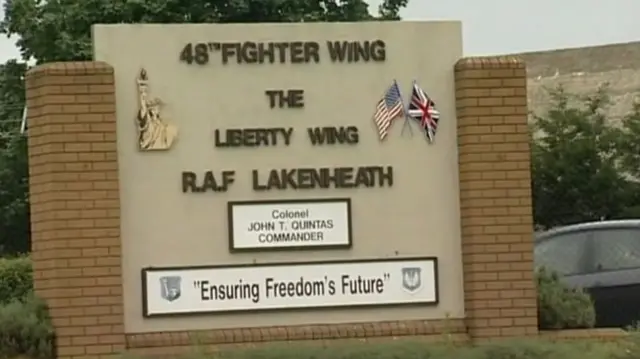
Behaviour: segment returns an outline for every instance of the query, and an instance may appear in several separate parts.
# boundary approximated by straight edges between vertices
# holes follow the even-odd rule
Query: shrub
[[[26,357],[32,359],[46,359],[54,357],[54,332],[45,303],[33,295],[32,272],[32,263],[27,256],[11,258],[0,258],[0,358],[7,358]]]
[[[7,358],[26,357],[32,359],[48,359],[54,357],[54,331],[45,303],[32,295],[28,295],[20,300],[14,300],[4,305],[0,306],[0,358]]]
[[[594,326],[596,318],[594,305],[589,295],[580,289],[571,288],[561,282],[557,273],[548,270],[544,268],[540,268],[536,273],[536,277],[538,293],[538,311],[539,327],[542,329],[569,329],[590,328]]]
[[[11,258],[0,258],[0,305],[9,303],[13,301],[26,299],[32,291],[33,287],[32,264],[30,259],[26,256]]]

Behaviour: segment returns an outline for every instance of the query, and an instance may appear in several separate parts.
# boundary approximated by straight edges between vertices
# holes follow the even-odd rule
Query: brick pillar
[[[474,338],[484,338],[533,334],[537,333],[536,293],[533,277],[533,231],[530,180],[530,137],[527,124],[526,70],[523,61],[513,57],[462,58],[455,67],[456,100],[457,104],[462,240],[466,318],[470,336]]]
[[[47,302],[57,335],[57,357],[62,358],[94,358],[112,355],[124,350],[123,310],[121,264],[120,222],[113,68],[103,63],[80,62],[76,63],[55,63],[38,66],[27,74],[28,137],[32,239],[35,292]]]

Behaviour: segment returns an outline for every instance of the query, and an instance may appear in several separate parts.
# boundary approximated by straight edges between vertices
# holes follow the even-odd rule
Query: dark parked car
[[[584,288],[592,297],[595,303],[597,327],[625,327],[640,322],[640,220],[620,220],[585,223],[553,229],[536,235],[534,255],[536,267],[543,266],[557,271],[569,285]]]

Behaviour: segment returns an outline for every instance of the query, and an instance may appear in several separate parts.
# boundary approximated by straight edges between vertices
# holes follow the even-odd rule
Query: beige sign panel
[[[460,232],[460,221],[453,66],[462,55],[461,24],[457,22],[356,23],[197,25],[94,25],[93,33],[95,60],[107,62],[115,68],[118,155],[120,180],[125,328],[128,333],[144,332],[415,319],[458,318],[464,317]],[[390,306],[381,311],[369,308],[321,308],[310,305],[295,311],[271,310],[252,315],[216,312],[194,316],[144,317],[142,268],[190,268],[194,266],[283,265],[292,273],[303,272],[309,262],[404,259],[417,257],[438,259],[437,282],[438,301],[412,306]],[[310,219],[323,231],[322,238],[340,246],[282,246],[272,250],[232,251],[229,236],[235,224],[237,244],[255,248],[255,238],[275,238],[268,212],[236,207],[235,223],[229,223],[229,203],[311,202],[331,198],[349,199],[349,219],[344,207],[308,206]],[[292,222],[288,221],[280,238],[292,239],[309,237],[294,231]],[[208,303],[206,308],[226,308],[224,303]],[[292,210],[285,203],[277,212]],[[338,230],[328,231],[329,219]],[[367,268],[352,273],[369,273]]]

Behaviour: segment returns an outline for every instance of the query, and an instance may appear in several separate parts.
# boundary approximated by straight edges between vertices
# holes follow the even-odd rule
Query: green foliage
[[[19,133],[24,101],[24,86],[23,77],[26,70],[26,64],[12,60],[0,66],[0,255],[23,253],[28,252],[30,245],[29,241],[30,235],[28,194],[28,166],[27,161],[26,138]]]
[[[549,106],[544,114],[536,116],[533,127],[535,140],[532,147],[532,186],[535,222],[543,228],[582,222],[624,217],[626,208],[630,205],[632,187],[621,168],[621,158],[620,145],[621,131],[612,125],[605,115],[609,102],[606,87],[600,88],[591,96],[584,98],[573,98],[560,87],[550,91],[551,99]]]
[[[622,121],[622,133],[617,144],[622,161],[622,167],[624,171],[628,176],[628,180],[632,187],[628,195],[628,205],[624,212],[624,217],[636,218],[640,217],[640,130],[640,102],[636,101],[632,109]]]
[[[9,255],[27,253],[30,248],[30,234],[28,188],[28,169],[26,143],[26,137],[8,132],[6,143],[0,143],[0,191],[0,254]],[[0,131],[0,136],[4,135]]]
[[[569,287],[562,283],[557,274],[544,268],[539,268],[536,274],[538,301],[538,324],[541,329],[567,329],[590,328],[594,327],[596,318],[594,305],[589,295],[581,290]]]
[[[31,359],[44,359],[53,358],[54,332],[45,303],[33,295],[32,280],[32,267],[30,259],[26,256],[13,258],[0,258],[0,358],[6,358],[27,357]]]
[[[0,306],[0,358],[10,358],[25,357],[31,359],[45,359],[54,358],[54,330],[44,302],[30,295],[20,301],[13,301],[7,304]]]
[[[20,301],[28,299],[33,289],[32,265],[31,261],[27,256],[12,258],[0,258],[0,305],[15,301]]]
[[[624,170],[636,179],[640,178],[640,141],[637,139],[640,139],[640,103],[636,102],[628,115],[623,120],[623,129],[622,136],[619,142],[620,150],[623,161]]]

